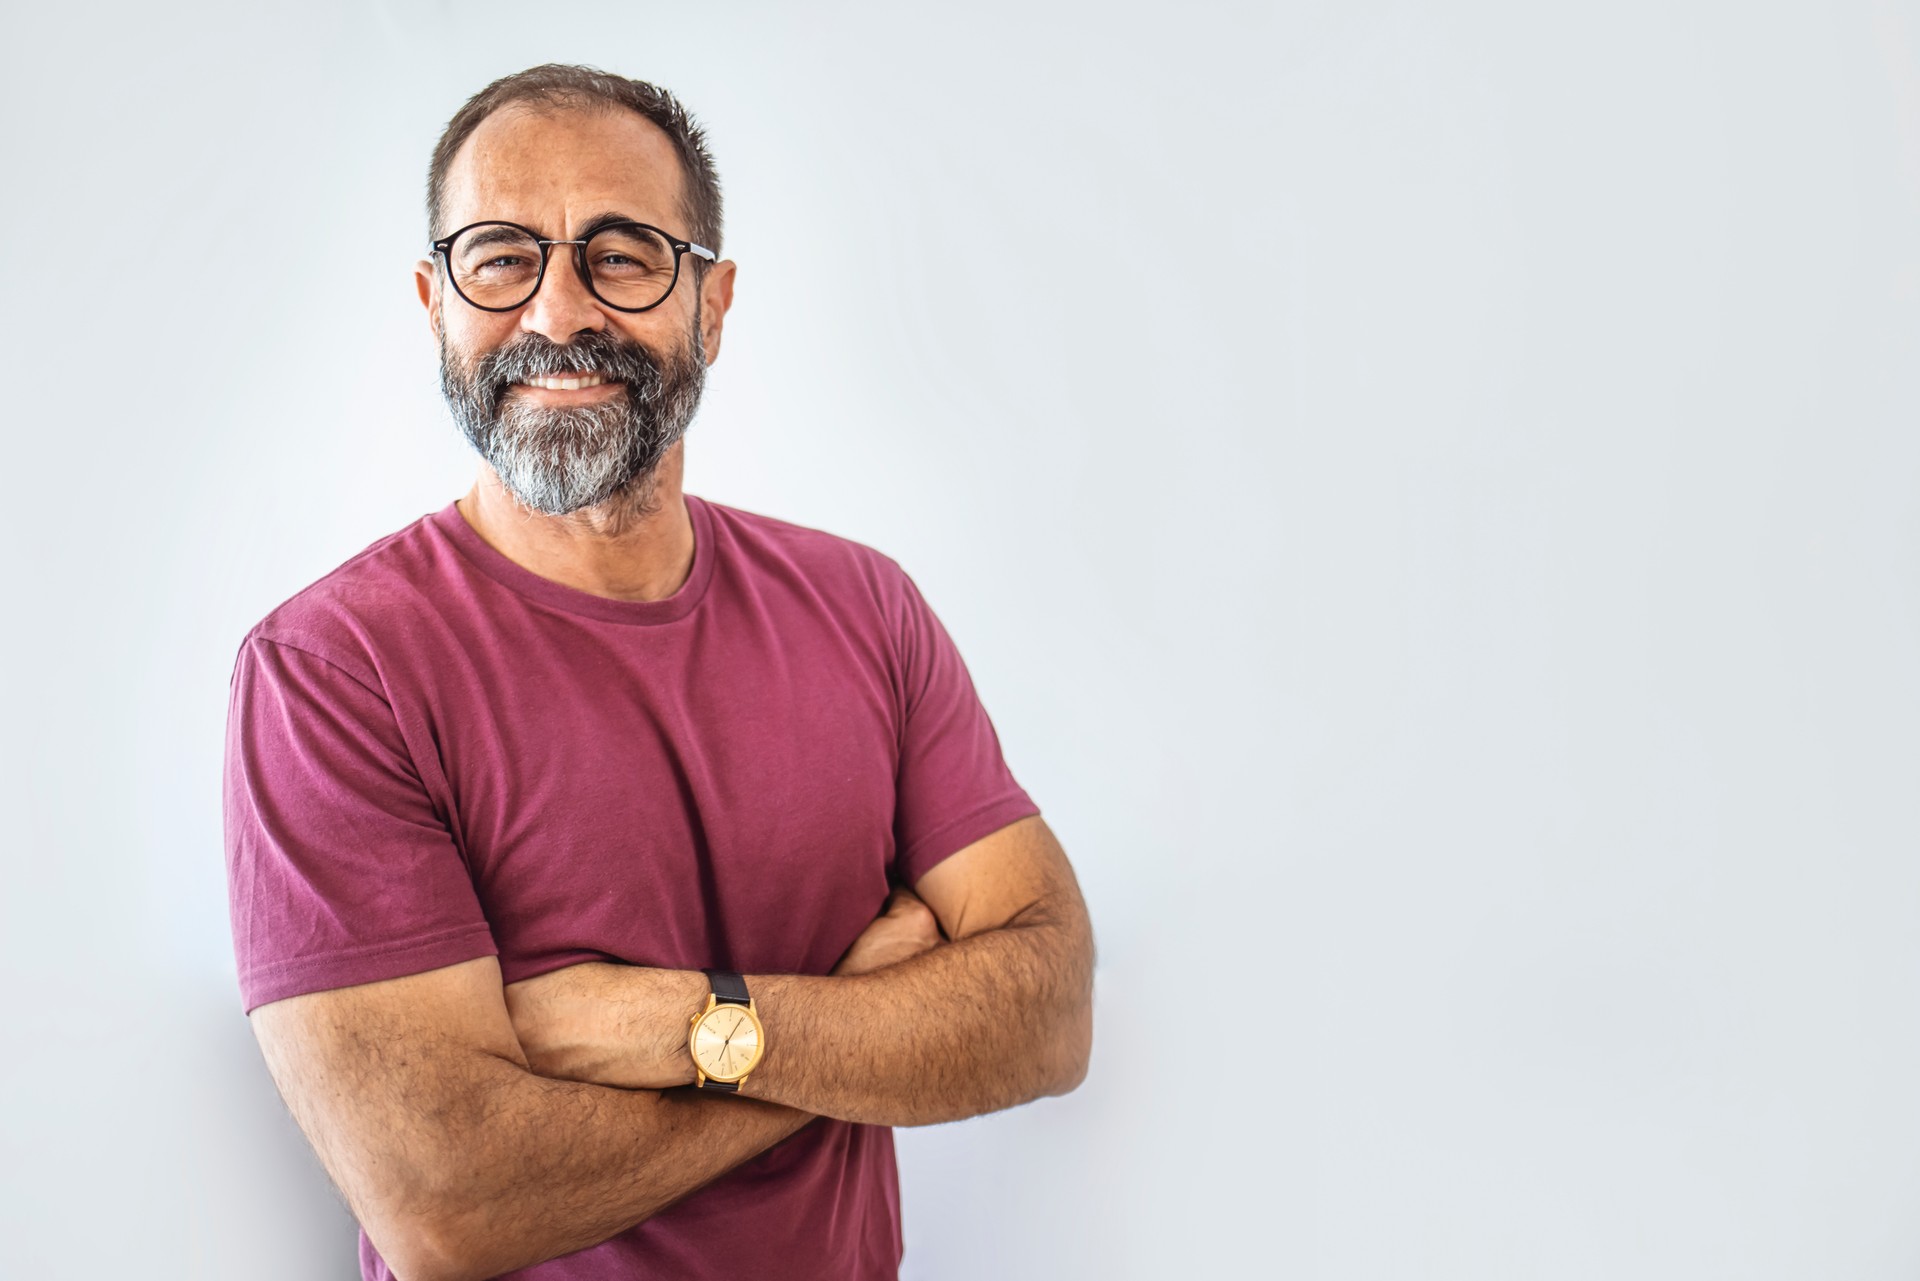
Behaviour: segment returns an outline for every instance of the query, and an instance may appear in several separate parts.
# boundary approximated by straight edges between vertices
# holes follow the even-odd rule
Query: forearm
[[[849,1121],[889,1125],[918,1125],[965,1118],[1069,1091],[1083,1079],[1092,1042],[1092,933],[1074,904],[1038,903],[1006,925],[956,940],[870,974],[841,977],[746,975],[769,1040],[765,1054],[740,1093]]]
[[[446,1118],[438,1163],[444,1179],[432,1199],[431,1227],[420,1234],[427,1251],[407,1281],[462,1281],[489,1277],[597,1244],[650,1217],[816,1119],[810,1114],[756,1099],[700,1097],[687,1090],[627,1090],[537,1076],[506,1060],[484,1055],[460,1115]]]
[[[916,1125],[958,1119],[1069,1091],[1084,1078],[1091,1049],[1094,949],[1091,924],[1070,867],[1043,822],[1017,823],[946,858],[918,882],[942,904],[939,925],[919,898],[899,889],[828,976],[752,973],[744,976],[765,1031],[764,1050],[738,1093],[861,1124]],[[700,971],[588,962],[511,984],[505,989],[515,1033],[535,1071],[545,1076],[629,1087],[663,1087],[691,1083],[697,1074],[688,1044],[691,1021],[709,1001],[709,980]]]

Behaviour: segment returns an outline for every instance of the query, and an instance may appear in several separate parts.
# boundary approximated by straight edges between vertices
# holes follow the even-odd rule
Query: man
[[[484,463],[470,493],[366,549],[274,610],[244,640],[234,669],[225,794],[231,910],[244,1004],[280,1092],[359,1221],[363,1277],[433,1281],[513,1275],[541,1278],[894,1278],[903,1249],[890,1128],[977,1115],[1075,1088],[1090,1056],[1093,936],[1070,864],[1006,764],[955,647],[898,564],[862,545],[682,493],[683,438],[732,299],[736,265],[720,257],[720,192],[702,134],[669,93],[585,68],[548,65],[496,81],[455,115],[434,154],[428,188],[433,251],[416,268],[450,406]]]

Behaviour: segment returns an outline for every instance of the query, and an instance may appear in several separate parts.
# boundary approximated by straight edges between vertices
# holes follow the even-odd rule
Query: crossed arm
[[[708,1097],[670,1087],[695,1079],[684,1041],[688,1017],[706,1003],[706,978],[697,972],[582,964],[503,989],[492,957],[418,975],[287,999],[256,1008],[252,1021],[281,1094],[376,1247],[405,1281],[480,1279],[588,1247],[630,1228],[822,1115],[898,1126],[956,1119],[1071,1090],[1084,1076],[1091,1045],[1093,936],[1072,870],[1046,824],[1036,816],[1011,825],[943,860],[915,886],[949,940],[864,974],[844,962],[834,976],[747,975],[768,1036],[767,1053],[740,1096]]]

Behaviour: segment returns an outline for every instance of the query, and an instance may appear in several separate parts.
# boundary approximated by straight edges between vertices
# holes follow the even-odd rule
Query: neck
[[[547,579],[598,596],[625,601],[651,601],[671,597],[690,575],[694,556],[694,537],[681,486],[683,441],[668,451],[647,481],[600,504],[558,517],[532,511],[516,502],[485,463],[472,490],[455,504],[461,515],[485,542],[519,565]]]

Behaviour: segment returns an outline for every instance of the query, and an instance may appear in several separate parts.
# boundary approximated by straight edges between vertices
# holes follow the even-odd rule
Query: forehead
[[[490,114],[466,139],[448,167],[444,197],[445,233],[477,221],[498,219],[524,224],[550,236],[568,238],[581,223],[612,210],[683,236],[690,234],[682,210],[683,174],[671,140],[658,126],[629,110],[536,110],[516,104]]]

